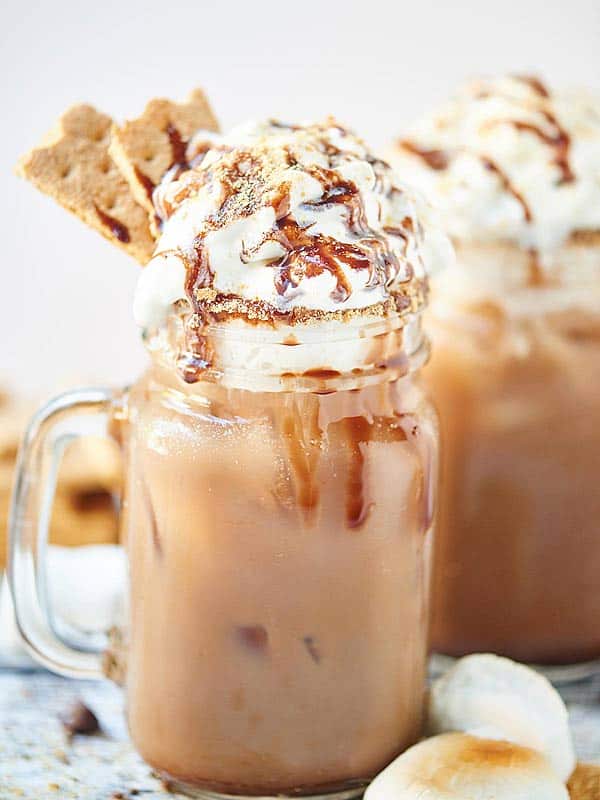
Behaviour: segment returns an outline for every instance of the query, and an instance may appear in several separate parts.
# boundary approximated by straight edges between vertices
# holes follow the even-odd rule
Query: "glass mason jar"
[[[152,767],[188,795],[359,795],[369,779],[420,736],[426,671],[429,567],[437,473],[437,422],[417,376],[429,352],[416,315],[409,336],[401,318],[383,320],[326,338],[313,331],[303,343],[274,331],[215,326],[210,335],[225,367],[195,375],[176,369],[170,349],[154,342],[152,367],[127,392],[79,391],[55,399],[33,419],[22,449],[12,520],[11,579],[19,627],[33,654],[53,670],[75,676],[99,676],[102,656],[81,638],[60,636],[45,596],[45,534],[54,467],[64,440],[105,430],[122,442],[126,475],[121,525],[129,561],[129,623],[122,632],[128,723],[134,745]],[[332,370],[330,356],[350,346],[369,356],[360,370]],[[298,372],[304,362],[324,366]]]
[[[548,676],[560,682],[589,674],[600,655],[600,495],[596,483],[600,467],[600,291],[596,280],[587,280],[598,267],[598,255],[588,250],[570,248],[577,265],[576,277],[557,274],[550,280],[520,283],[521,270],[515,260],[531,257],[508,251],[503,259],[493,252],[466,275],[466,257],[461,266],[464,276],[450,276],[435,290],[429,323],[434,344],[432,360],[426,371],[426,381],[440,412],[443,448],[440,508],[432,596],[432,645],[437,652],[453,656],[486,650],[545,667]]]

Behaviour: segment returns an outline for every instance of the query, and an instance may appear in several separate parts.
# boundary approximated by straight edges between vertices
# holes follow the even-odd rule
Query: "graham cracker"
[[[600,800],[600,765],[579,763],[569,780],[567,785],[571,800]]]
[[[17,166],[17,173],[29,180],[40,190],[54,199],[108,239],[128,252],[142,264],[148,263],[155,246],[146,211],[136,202],[129,186],[119,171],[109,154],[110,135],[112,119],[89,105],[81,104],[67,110],[41,144],[23,157]]]
[[[140,117],[126,122],[122,126],[114,125],[109,152],[129,185],[137,202],[153,214],[152,193],[154,187],[174,164],[185,162],[185,148],[192,135],[200,129],[218,132],[218,123],[203,90],[196,88],[184,103],[177,103],[167,99],[151,99]]]

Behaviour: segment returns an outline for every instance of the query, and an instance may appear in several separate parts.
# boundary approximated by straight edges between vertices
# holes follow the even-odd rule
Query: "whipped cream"
[[[174,304],[183,301],[201,318],[212,302],[229,302],[254,319],[276,319],[290,324],[296,318],[350,312],[376,314],[415,312],[423,302],[427,273],[437,269],[451,256],[450,244],[434,225],[428,224],[425,204],[398,182],[390,166],[371,155],[362,141],[330,119],[324,123],[290,127],[273,121],[243,126],[222,137],[201,131],[188,143],[189,168],[168,172],[153,197],[161,231],[155,254],[138,281],[133,310],[138,326],[154,330],[164,324]]]
[[[536,250],[542,265],[576,232],[583,230],[600,230],[600,98],[586,91],[550,91],[536,78],[515,76],[471,82],[446,105],[411,128],[395,145],[389,157],[404,179],[418,187],[441,213],[448,233],[458,241],[510,242],[526,250]]]

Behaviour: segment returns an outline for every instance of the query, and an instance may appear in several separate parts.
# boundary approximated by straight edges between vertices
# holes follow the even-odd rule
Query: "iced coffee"
[[[600,658],[600,595],[597,577],[600,573],[600,497],[595,484],[600,462],[600,103],[586,92],[553,92],[535,77],[523,76],[473,83],[436,115],[419,123],[394,149],[399,170],[428,193],[456,242],[457,265],[435,280],[429,322],[435,353],[425,374],[441,416],[443,461],[440,513],[434,574],[432,644],[441,653],[456,655],[486,650],[545,665],[566,665]]]
[[[128,534],[131,571],[131,626],[127,678],[129,726],[134,741],[147,762],[187,786],[244,795],[309,794],[356,789],[420,736],[427,641],[427,574],[431,543],[431,493],[435,476],[435,425],[431,411],[409,377],[361,388],[337,389],[331,377],[314,383],[317,391],[297,394],[194,387],[173,405],[168,395],[177,389],[148,374],[130,396],[134,414],[130,436]]]
[[[11,575],[19,626],[44,664],[69,675],[97,677],[101,659],[58,639],[36,587],[43,488],[51,478],[55,438],[83,436],[101,417],[122,445],[126,470],[121,522],[130,565],[128,622],[113,632],[104,667],[125,684],[130,735],[143,757],[173,788],[194,795],[358,797],[373,775],[420,737],[427,655],[429,574],[437,491],[437,420],[418,379],[430,351],[420,323],[428,292],[428,272],[448,258],[449,242],[429,221],[427,209],[359,139],[333,120],[301,127],[272,121],[249,125],[221,137],[201,130],[184,142],[182,132],[194,109],[156,100],[136,123],[124,126],[109,147],[121,169],[128,152],[149,153],[130,144],[140,130],[155,126],[145,145],[163,141],[166,172],[155,185],[157,159],[143,158],[123,174],[150,191],[140,199],[152,208],[148,230],[157,242],[135,292],[134,313],[153,361],[147,372],[127,391],[83,390],[56,399],[35,418],[23,456],[15,508]],[[86,107],[68,112],[62,123],[76,139],[90,115],[101,133],[107,120]],[[121,244],[128,247],[140,231],[115,217]],[[84,147],[105,153],[107,141],[97,136]],[[197,91],[188,103],[204,114],[206,105]],[[158,122],[172,108],[180,124]],[[25,167],[35,171],[37,150]],[[146,252],[144,241],[136,241],[136,254]]]
[[[420,735],[427,646],[428,584],[437,464],[436,421],[415,375],[428,354],[419,319],[426,293],[424,223],[388,166],[369,155],[363,144],[342,127],[330,122],[303,128],[271,123],[231,134],[175,179],[167,178],[153,196],[162,231],[155,256],[140,278],[134,309],[153,356],[154,366],[130,393],[126,438],[128,450],[128,503],[125,528],[131,568],[131,616],[127,670],[128,716],[132,739],[148,763],[189,792],[200,790],[246,795],[352,793]]]

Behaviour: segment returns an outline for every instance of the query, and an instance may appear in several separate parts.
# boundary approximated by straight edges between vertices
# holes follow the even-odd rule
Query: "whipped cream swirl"
[[[173,304],[183,300],[208,322],[210,309],[220,308],[257,320],[306,321],[312,317],[353,313],[381,314],[416,311],[421,306],[426,289],[426,274],[450,258],[450,244],[435,226],[423,223],[427,212],[423,203],[399,183],[388,164],[374,157],[357,137],[330,119],[322,124],[291,126],[271,121],[237,128],[224,138],[201,131],[188,144],[187,165],[171,170],[155,190],[153,197],[160,233],[155,255],[140,277],[134,303],[135,320],[143,329],[156,328],[164,323]]]
[[[537,79],[529,76],[513,76],[470,83],[447,105],[410,128],[395,145],[389,157],[405,179],[419,188],[442,214],[447,231],[458,241],[510,242],[526,250],[535,250],[543,261],[579,231],[600,231],[600,98],[585,91],[552,92]]]

